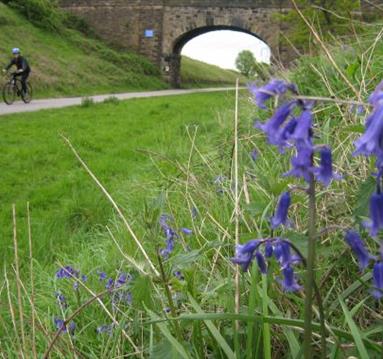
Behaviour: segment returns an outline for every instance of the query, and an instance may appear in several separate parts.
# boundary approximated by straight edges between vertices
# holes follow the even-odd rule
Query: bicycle
[[[22,85],[21,80],[17,77],[17,73],[12,73],[9,80],[3,87],[2,95],[4,102],[8,105],[13,104],[16,98],[16,96],[21,97],[22,101],[27,104],[31,102],[32,98],[32,93],[33,93],[31,84],[28,82],[26,83],[27,87],[26,94],[22,90]]]

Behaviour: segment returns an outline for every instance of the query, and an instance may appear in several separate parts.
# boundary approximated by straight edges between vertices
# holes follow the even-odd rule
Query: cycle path
[[[7,105],[4,103],[0,103],[0,116],[9,114],[27,112],[32,112],[47,109],[63,108],[66,107],[80,105],[85,97],[73,97],[71,98],[66,98],[44,99],[34,100],[29,104],[25,104],[21,101],[17,101],[11,105]],[[96,103],[102,102],[111,97],[115,97],[121,100],[125,100],[141,98],[146,98],[166,96],[170,96],[183,95],[197,93],[204,93],[215,92],[232,91],[236,89],[233,87],[227,87],[223,88],[214,88],[192,89],[181,89],[183,90],[176,89],[152,91],[140,92],[134,92],[115,94],[88,96],[85,98],[91,98]]]

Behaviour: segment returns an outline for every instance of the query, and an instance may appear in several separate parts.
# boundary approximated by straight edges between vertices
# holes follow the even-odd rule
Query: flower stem
[[[304,359],[312,359],[312,311],[313,295],[313,290],[315,279],[315,251],[317,234],[316,231],[316,203],[315,180],[312,174],[311,175],[308,192],[309,202],[308,236],[308,242],[307,265],[305,281],[305,296],[304,323]]]

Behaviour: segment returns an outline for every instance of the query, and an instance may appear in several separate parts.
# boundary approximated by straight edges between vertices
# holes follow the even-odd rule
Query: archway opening
[[[182,82],[184,86],[189,81],[203,81],[215,83],[214,75],[208,76],[209,68],[198,62],[201,62],[216,66],[230,71],[214,71],[210,68],[211,72],[220,73],[217,83],[221,81],[223,84],[225,73],[232,83],[233,71],[237,71],[236,64],[236,59],[239,53],[244,50],[250,51],[258,63],[270,63],[271,54],[270,47],[257,35],[245,29],[229,26],[208,26],[206,27],[198,28],[188,32],[179,37],[174,43],[174,48],[172,58],[173,62],[171,68],[170,80],[173,86],[180,87]]]

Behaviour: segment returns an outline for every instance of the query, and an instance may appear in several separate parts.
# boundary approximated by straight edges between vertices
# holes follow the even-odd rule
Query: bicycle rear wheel
[[[27,92],[25,93],[21,92],[21,96],[24,103],[30,103],[32,99],[33,90],[31,85],[28,81],[27,84]]]
[[[2,95],[3,95],[3,99],[6,104],[9,105],[13,104],[14,100],[15,102],[16,94],[16,90],[15,85],[9,82],[4,85]]]

